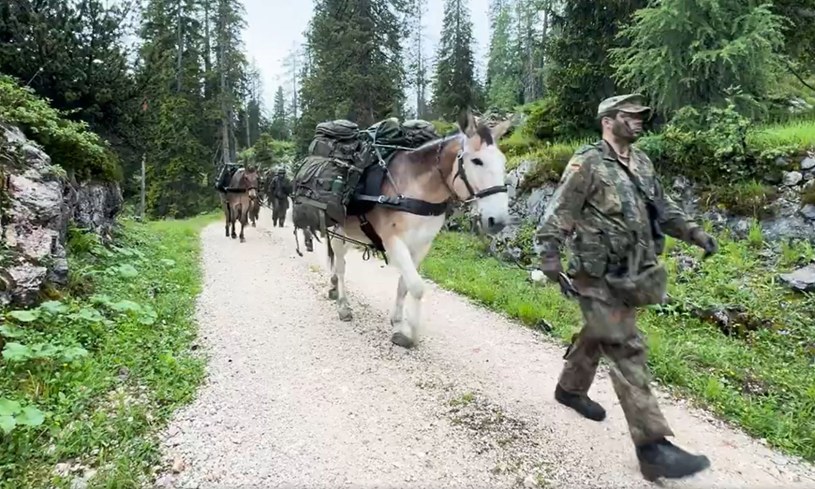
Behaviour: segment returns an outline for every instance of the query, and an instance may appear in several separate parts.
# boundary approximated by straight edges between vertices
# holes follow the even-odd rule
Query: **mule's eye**
[[[477,158],[473,158],[471,161],[476,165],[481,166],[483,166],[483,162],[481,159]]]

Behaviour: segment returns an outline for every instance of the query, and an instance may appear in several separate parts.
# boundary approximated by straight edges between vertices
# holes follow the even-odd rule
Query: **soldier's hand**
[[[548,257],[542,257],[540,269],[549,280],[555,283],[559,283],[559,276],[563,271],[561,262],[559,256],[552,256]]]
[[[706,233],[700,228],[695,228],[692,238],[694,243],[705,251],[704,256],[706,258],[718,252],[718,244],[715,238]]]

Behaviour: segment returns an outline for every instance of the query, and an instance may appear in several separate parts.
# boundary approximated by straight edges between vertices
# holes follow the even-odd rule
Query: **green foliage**
[[[788,155],[795,154],[802,154],[808,151],[815,150],[815,120],[799,120],[775,125],[752,127],[747,136],[747,144],[753,153],[757,154],[765,160],[774,160],[776,156],[782,156],[784,152],[780,153],[776,150],[780,148]]]
[[[73,172],[78,179],[120,180],[121,174],[116,158],[102,140],[95,134],[89,131],[86,124],[67,120],[60,112],[53,108],[44,100],[36,96],[32,90],[18,86],[12,78],[0,74],[0,121],[20,126],[30,138],[40,144],[55,164]]]
[[[794,70],[803,75],[815,73],[815,53],[812,48],[815,44],[815,25],[812,21],[815,14],[815,8],[811,1],[791,0],[773,0],[772,9],[779,15],[784,16],[783,32],[785,37],[784,49],[794,65]]]
[[[657,109],[671,114],[687,105],[698,107],[723,103],[728,96],[727,90],[738,86],[747,97],[763,98],[775,80],[778,69],[777,53],[783,44],[780,17],[772,13],[768,5],[754,0],[666,0],[636,11],[634,21],[620,32],[621,37],[630,39],[630,45],[610,49],[618,82],[649,95]]]
[[[747,132],[751,125],[749,120],[737,112],[732,102],[726,108],[708,107],[698,110],[691,107],[685,107],[679,110],[657,139],[651,139],[646,147],[653,152],[648,154],[653,160],[658,161],[666,173],[686,175],[699,181],[739,181],[760,177],[764,169],[747,147]]]
[[[290,164],[295,158],[296,147],[294,142],[290,141],[283,141],[274,139],[271,133],[263,133],[253,147],[245,155],[248,159],[245,161],[250,161],[256,164],[261,168],[271,168],[280,164]]]
[[[554,131],[565,137],[582,137],[588,132],[597,132],[595,118],[598,104],[604,99],[617,94],[618,90],[612,77],[613,71],[608,54],[611,48],[623,46],[627,40],[617,37],[619,28],[629,24],[633,12],[647,4],[646,0],[619,2],[599,2],[592,0],[565,1],[561,11],[553,17],[554,34],[547,48],[550,65],[546,74],[546,85],[549,96],[553,98],[552,116],[547,119],[556,123]]]
[[[278,88],[275,96],[274,109],[269,132],[273,139],[284,141],[290,139],[290,133],[286,116],[285,100],[282,86]]]
[[[572,127],[564,126],[561,118],[563,113],[569,110],[558,106],[558,100],[551,96],[523,106],[522,110],[527,116],[521,132],[530,137],[545,141],[555,139],[571,139],[575,137],[584,137],[597,132],[595,126],[591,132],[588,128],[588,124],[584,125],[582,129],[577,129],[576,126]]]
[[[62,118],[87,124],[89,129],[108,141],[118,160],[126,170],[137,165],[140,157],[138,136],[138,88],[129,71],[128,49],[124,39],[129,33],[133,2],[109,2],[102,0],[67,1],[59,0],[22,0],[0,3],[0,72],[24,83],[60,113]],[[85,177],[108,179],[118,176],[115,161],[107,162],[110,156],[87,155],[81,150],[78,155],[70,151],[71,161],[65,161],[51,154],[54,162],[69,171],[76,164],[80,179]],[[88,141],[92,145],[100,145],[95,141]]]
[[[204,373],[202,361],[190,351],[196,329],[192,321],[195,295],[200,291],[201,277],[198,261],[200,228],[213,218],[208,216],[191,221],[174,221],[145,224],[126,223],[114,247],[104,247],[96,243],[77,246],[70,255],[72,276],[92,277],[96,294],[89,296],[72,296],[44,303],[32,310],[6,312],[7,321],[0,328],[0,344],[5,338],[0,367],[0,438],[4,447],[0,454],[0,478],[7,487],[67,487],[71,481],[53,471],[54,465],[73,458],[98,471],[91,483],[92,487],[133,487],[147,483],[159,459],[157,433],[180,404],[189,402]]]
[[[720,236],[721,253],[703,262],[698,268],[682,269],[678,265],[687,255],[700,257],[700,251],[674,240],[670,243],[666,265],[672,278],[669,292],[674,301],[672,305],[644,310],[637,323],[646,334],[649,350],[649,366],[658,381],[704,404],[717,414],[736,423],[753,436],[765,438],[776,448],[815,461],[815,412],[811,409],[815,393],[815,371],[811,367],[813,351],[811,339],[815,333],[815,301],[809,296],[792,296],[775,280],[778,273],[789,269],[782,258],[762,258],[744,241],[733,241],[726,236]],[[536,329],[544,322],[554,328],[552,334],[565,344],[582,324],[577,304],[564,299],[556,285],[539,286],[527,282],[527,272],[487,256],[482,242],[469,234],[441,233],[421,268],[423,274],[445,288],[464,294],[488,307],[509,315]],[[728,329],[692,313],[694,309],[733,308],[733,321]],[[800,245],[786,255],[802,257],[807,253]]]
[[[743,182],[733,182],[725,186],[715,186],[704,192],[702,196],[704,205],[709,208],[715,205],[723,207],[733,214],[737,215],[754,217],[760,219],[772,216],[772,210],[769,206],[779,196],[776,187],[765,185],[755,180],[750,180]]]
[[[385,0],[377,2],[361,2],[350,10],[344,0],[319,0],[314,3],[314,13],[306,33],[309,64],[301,85],[300,96],[303,112],[297,127],[298,153],[305,153],[318,123],[339,118],[351,120],[364,127],[391,116],[399,116],[404,99],[405,72],[402,60],[404,30],[401,17],[407,5],[400,0]]]
[[[489,106],[507,109],[515,107],[522,99],[523,90],[522,79],[522,60],[516,33],[513,32],[516,24],[513,14],[513,3],[499,0],[491,4],[492,14],[491,36],[487,72],[487,101]]]
[[[482,90],[475,77],[475,67],[473,45],[472,23],[468,6],[466,0],[445,0],[440,42],[437,49],[435,73],[433,83],[433,109],[436,114],[448,120],[456,120],[461,109],[481,107],[483,97]]]
[[[433,120],[432,123],[435,129],[438,134],[443,135],[451,133],[458,131],[458,127],[456,123],[453,123],[442,120]]]
[[[569,161],[580,144],[568,143],[557,143],[545,145],[536,149],[531,153],[522,157],[512,157],[510,166],[516,166],[520,160],[530,160],[534,162],[534,166],[526,175],[523,181],[522,190],[530,190],[547,183],[557,183],[560,179]]]
[[[502,138],[498,143],[500,148],[505,155],[510,158],[509,165],[513,167],[517,165],[517,158],[512,158],[518,156],[524,156],[532,152],[543,144],[538,139],[527,135],[523,130],[515,131],[507,137]]]

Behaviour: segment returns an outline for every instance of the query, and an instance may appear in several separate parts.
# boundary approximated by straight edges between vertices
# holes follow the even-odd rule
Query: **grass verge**
[[[84,478],[90,487],[140,488],[159,459],[159,446],[156,434],[176,408],[190,400],[204,374],[203,361],[192,353],[197,330],[193,321],[194,303],[201,286],[199,259],[199,230],[213,218],[204,216],[190,220],[124,224],[114,246],[102,247],[93,236],[72,230],[69,239],[71,274],[68,290],[57,300],[49,301],[32,310],[4,311],[0,332],[2,355],[0,362],[0,463],[0,487],[67,487]]]
[[[776,282],[777,270],[786,270],[815,257],[812,248],[806,245],[785,245],[774,253],[758,253],[756,248],[765,246],[759,236],[749,241],[738,242],[721,236],[721,254],[687,269],[679,265],[700,254],[684,244],[669,239],[666,263],[671,273],[670,293],[676,302],[669,307],[647,309],[640,315],[639,324],[648,337],[650,367],[656,379],[679,395],[688,397],[783,451],[815,461],[815,298],[791,295]],[[463,294],[488,307],[517,319],[530,327],[549,330],[554,337],[566,342],[582,323],[576,303],[563,299],[557,287],[534,285],[527,280],[527,272],[488,256],[485,245],[479,238],[467,234],[443,233],[437,239],[431,252],[422,265],[422,273],[444,288]],[[699,317],[695,311],[719,310],[729,318],[725,326],[717,315]]]

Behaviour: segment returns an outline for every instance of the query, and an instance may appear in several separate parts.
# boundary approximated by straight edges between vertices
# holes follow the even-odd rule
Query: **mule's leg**
[[[390,317],[391,324],[394,329],[394,335],[397,331],[401,331],[402,325],[404,318],[404,309],[405,301],[408,291],[407,286],[404,279],[400,276],[398,283],[395,305]]]
[[[248,223],[249,205],[241,204],[239,213],[240,217],[240,225],[241,223],[240,235],[239,235],[241,243],[245,242],[244,229]]]
[[[230,212],[229,204],[230,203],[226,202],[223,204],[223,208],[225,217],[225,235],[228,239],[230,235],[229,233],[230,217],[231,219]]]
[[[394,344],[407,348],[412,347],[417,342],[421,315],[421,301],[423,297],[425,286],[424,282],[416,269],[416,263],[422,259],[426,253],[428,249],[417,250],[412,252],[406,244],[399,237],[394,237],[384,244],[387,253],[395,267],[399,270],[401,275],[397,292],[397,298],[394,310],[392,314],[393,333],[391,339]],[[407,321],[401,320],[403,305],[407,298]]]
[[[351,310],[346,291],[345,278],[346,261],[347,247],[345,243],[341,240],[328,237],[329,242],[334,252],[334,257],[332,269],[332,283],[335,276],[336,277],[337,287],[337,302],[339,317],[342,321],[350,321],[354,318]]]
[[[331,286],[328,292],[328,298],[331,300],[338,300],[338,279],[337,275],[333,273],[333,268],[332,270],[332,275],[330,280]]]
[[[231,233],[231,239],[237,239],[236,229],[237,211],[234,204],[230,204],[230,211]]]

